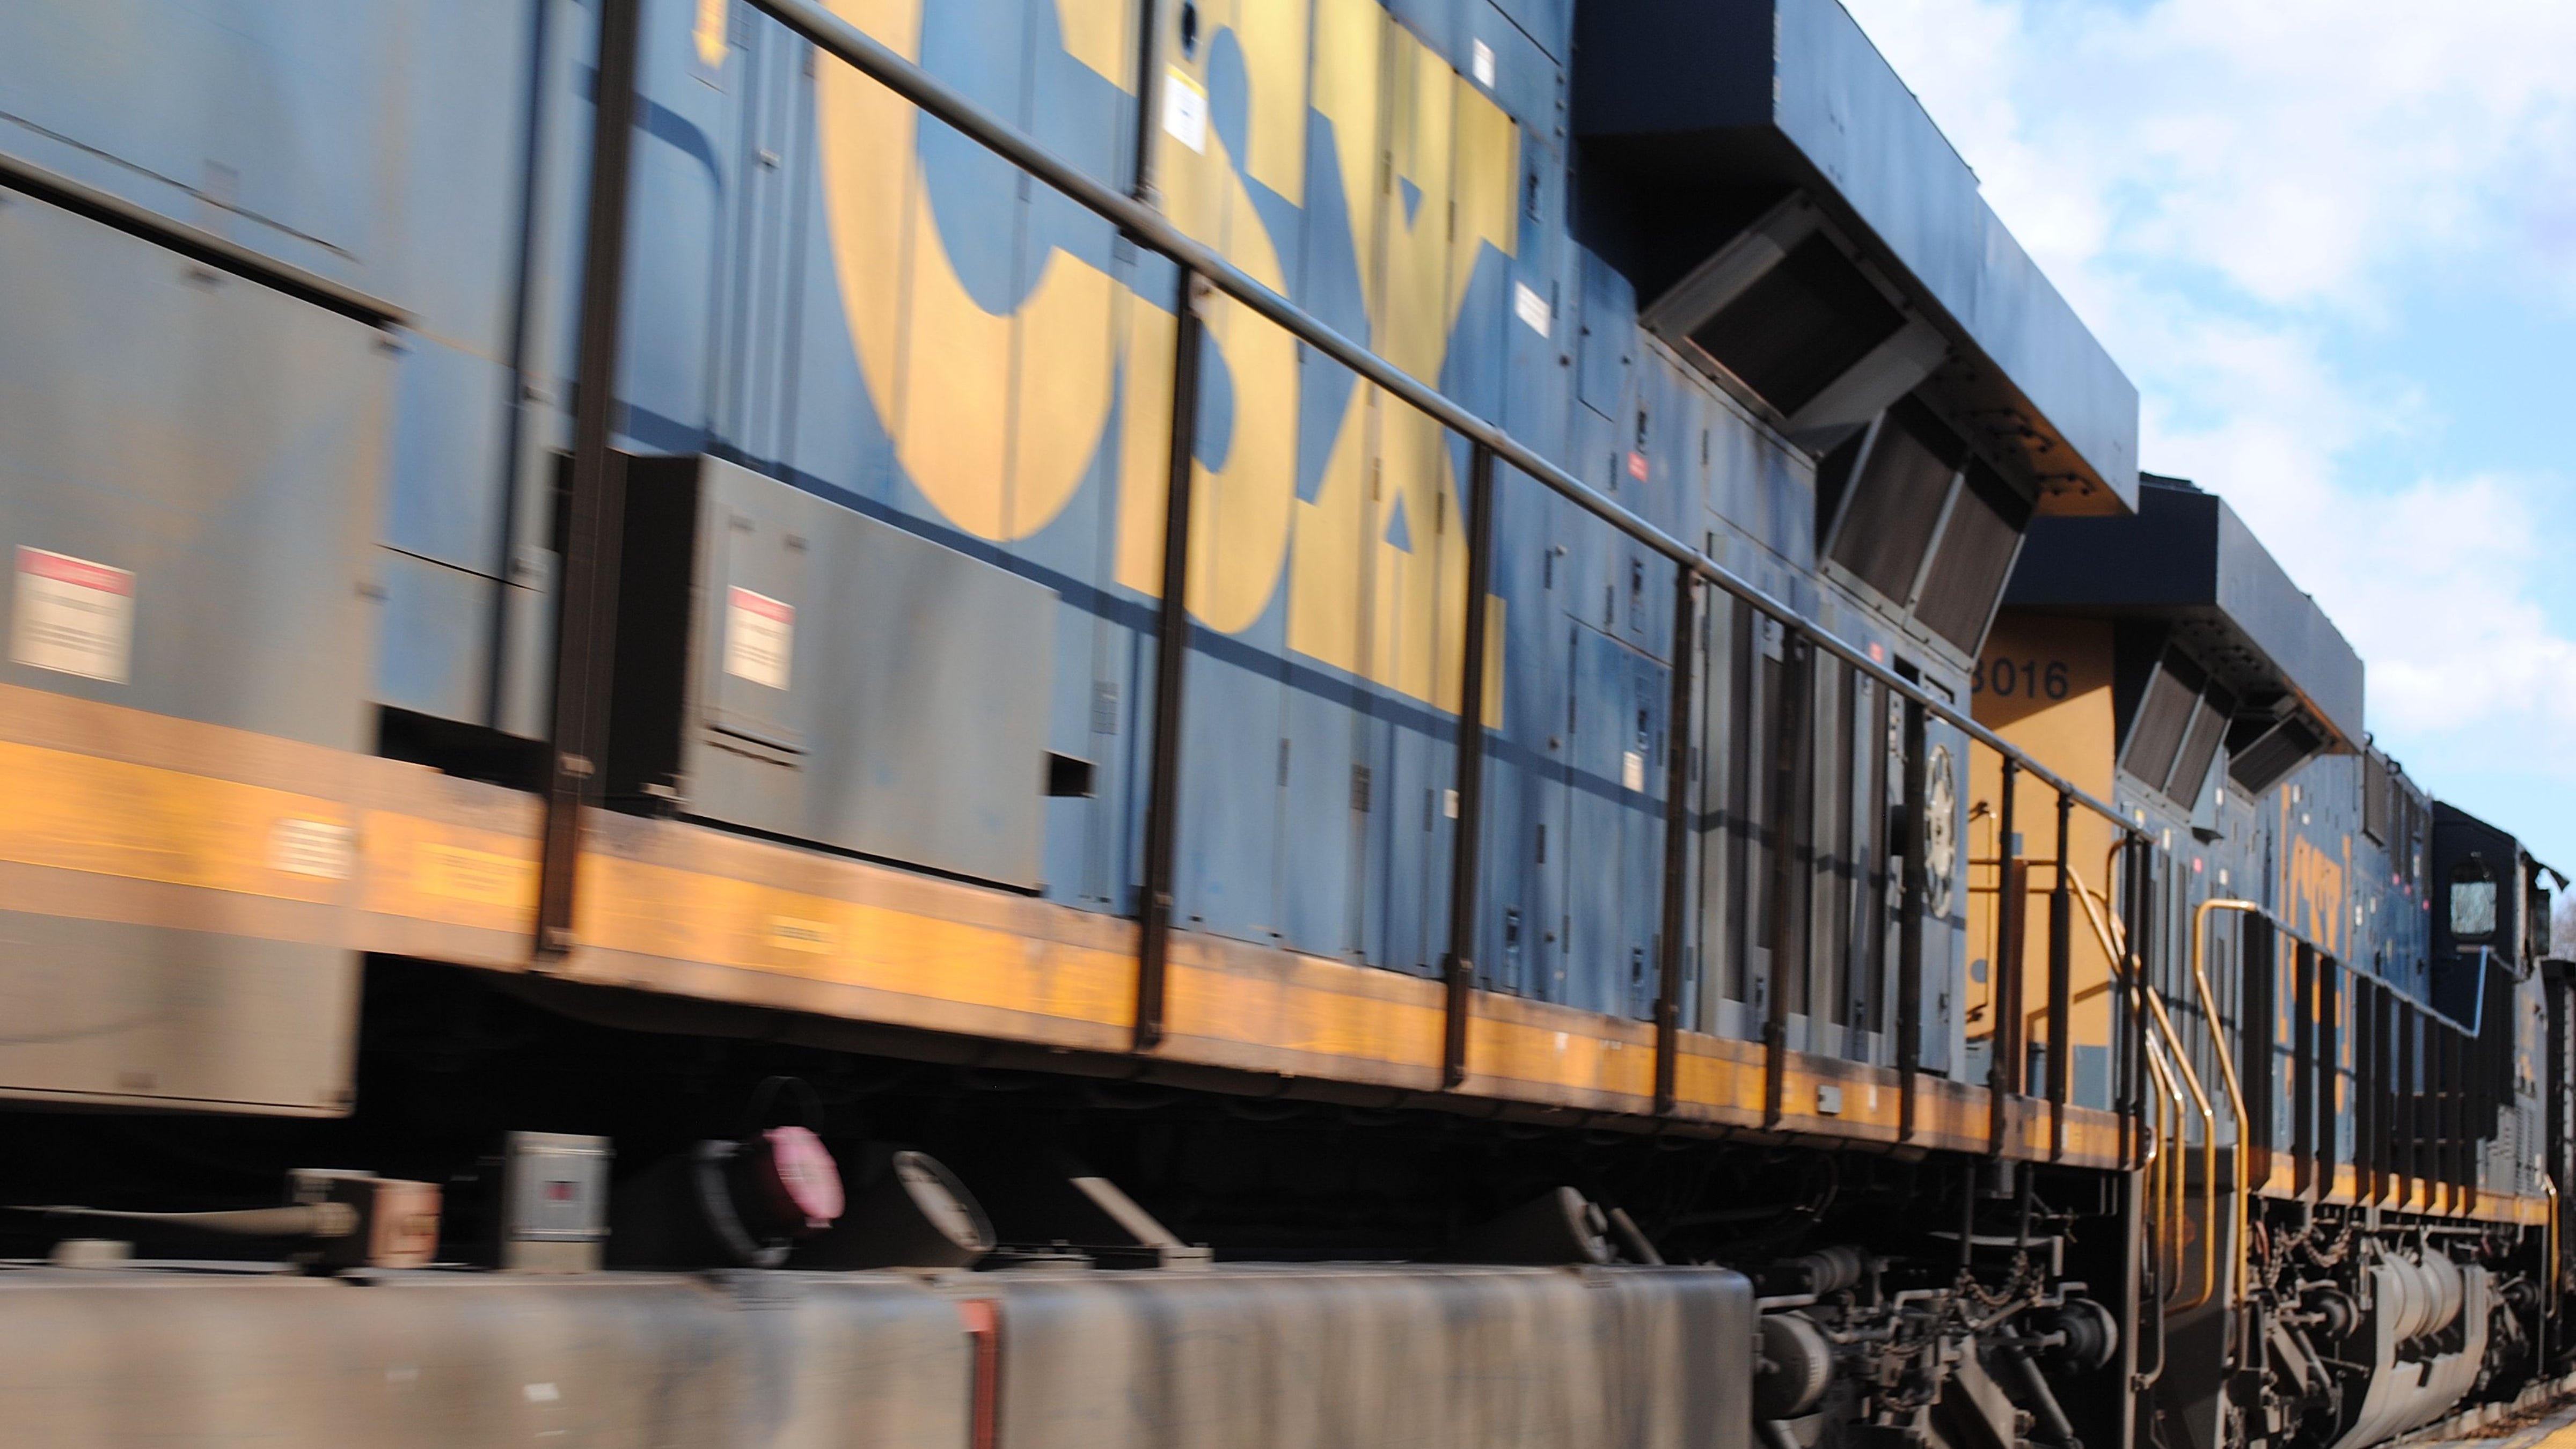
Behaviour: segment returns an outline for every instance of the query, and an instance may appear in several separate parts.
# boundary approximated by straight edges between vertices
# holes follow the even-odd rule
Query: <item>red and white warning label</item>
[[[725,673],[784,691],[789,688],[794,607],[778,600],[738,586],[729,591],[724,662]]]
[[[129,680],[135,575],[130,571],[23,545],[16,551],[16,580],[11,629],[11,660],[19,664],[120,684]]]

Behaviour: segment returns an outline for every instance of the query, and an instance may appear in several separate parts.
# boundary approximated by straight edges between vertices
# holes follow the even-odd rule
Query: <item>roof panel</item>
[[[1642,187],[1783,186],[1807,190],[1961,351],[1968,385],[1995,391],[2037,436],[2023,439],[2049,511],[2126,512],[2137,504],[2138,391],[1983,199],[1974,174],[1838,0],[1593,0],[1576,14],[1575,130],[1600,158]],[[1656,278],[1643,277],[1640,295],[1656,289]]]

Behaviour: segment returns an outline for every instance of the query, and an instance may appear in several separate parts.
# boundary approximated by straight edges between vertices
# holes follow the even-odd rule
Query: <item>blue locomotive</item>
[[[886,1442],[1552,1442],[1605,1435],[1802,1449],[2365,1444],[2548,1384],[2564,1367],[2558,1184],[2570,1174],[2568,999],[2547,935],[2549,872],[2510,835],[2436,802],[2369,741],[2360,659],[2215,494],[2139,471],[2136,391],[1980,198],[1974,176],[1833,0],[118,0],[0,17],[0,539],[14,560],[0,692],[0,1132],[52,1213],[0,1228],[69,1264],[65,1216],[139,1242],[231,1231],[355,1272],[452,1256],[516,1267],[757,1268],[721,1304],[639,1277],[631,1305],[524,1274],[273,1325],[283,1356],[185,1334],[38,1345],[39,1325],[103,1300],[44,1268],[0,1288],[54,1442],[111,1442],[102,1397],[232,1423],[146,1365],[171,1354],[312,1394],[278,1420],[361,1443],[428,1431],[366,1407],[411,1353],[535,1425],[660,1373],[711,1442],[803,1442],[730,1398],[740,1373],[869,1413]],[[486,1313],[583,1343],[624,1314],[725,1348],[691,1369],[611,1346],[538,1382],[476,1348]],[[858,1391],[747,1315],[786,1302],[860,1366],[931,1365]],[[170,1300],[266,1325],[269,1299],[153,1275]],[[1210,1409],[1172,1356],[1217,1340],[1200,1372],[1266,1388]],[[283,1171],[335,1154],[381,1171],[295,1174],[287,1208],[253,1206]]]

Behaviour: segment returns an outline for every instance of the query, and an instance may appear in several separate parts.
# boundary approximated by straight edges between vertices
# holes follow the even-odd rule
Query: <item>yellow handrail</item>
[[[2142,995],[2172,1054],[2173,1063],[2180,1073],[2203,1123],[2203,1175],[2207,1206],[2203,1215],[2203,1268],[2199,1292],[2190,1302],[2173,1305],[2184,1312],[2202,1306],[2214,1295],[2218,1277],[2216,1259],[2217,1245],[2216,1140],[2214,1108],[2157,993],[2148,989]]]
[[[2226,1045],[2222,1017],[2205,969],[2206,921],[2213,911],[2232,911],[2264,916],[2264,908],[2255,902],[2236,899],[2214,899],[2202,901],[2195,910],[2190,962],[2194,984],[2203,1008],[2208,1034],[2237,1123],[2237,1144],[2231,1156],[2231,1182],[2234,1190],[2230,1216],[2235,1235],[2235,1250],[2231,1255],[2230,1302],[2242,1299],[2244,1286],[2244,1229],[2248,1183],[2247,1149],[2250,1139],[2250,1121],[2237,1070]]]
[[[2544,1320],[2555,1320],[2561,1273],[2560,1253],[2558,1245],[2560,1200],[2553,1176],[2544,1170],[2540,1176],[2548,1202],[2548,1218],[2545,1235],[2545,1249],[2547,1256],[2547,1270],[2545,1280]]]
[[[2179,1144],[2184,1104],[2183,1091],[2166,1061],[2163,1045],[2151,1035],[2145,1039],[2145,1056],[2156,1092],[2155,1124],[2156,1140],[2143,1170],[2152,1170],[2147,1189],[2149,1201],[2154,1210],[2153,1231],[2158,1250],[2171,1258],[2170,1273],[2159,1274],[2168,1300],[2171,1296],[2171,1279],[2180,1277],[2183,1256],[2178,1237],[2182,1213],[2179,1158],[2164,1148],[2167,1141]]]
[[[2183,1312],[2204,1305],[2215,1292],[2217,1278],[2216,1253],[2216,1145],[2214,1108],[2158,994],[2144,979],[2143,964],[2125,949],[2125,931],[2115,946],[2111,927],[2094,908],[2091,893],[2070,866],[2069,875],[2099,941],[2127,979],[2133,1001],[2143,1002],[2165,1041],[2203,1123],[2203,1173],[2208,1205],[2203,1214],[2203,1268],[2199,1293],[2189,1303],[2173,1305]],[[2245,1134],[2241,1092],[2234,1086],[2233,1071],[2222,1045],[2219,1059],[2229,1072],[2229,1087],[2238,1113],[2241,1163],[2241,1143]],[[2176,1199],[2171,1222],[2180,1224],[2181,1165],[2178,1159],[2169,1165]],[[2196,945],[2194,961],[2195,975],[2201,974]],[[2203,984],[2204,1009],[2212,997]],[[2177,1252],[2175,1267],[2180,1270],[2180,1256]],[[2177,1137],[2180,1113],[2177,1099]]]

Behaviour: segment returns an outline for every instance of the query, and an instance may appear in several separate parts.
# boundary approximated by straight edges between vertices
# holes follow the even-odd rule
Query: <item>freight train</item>
[[[2544,1390],[2570,1367],[2559,1184],[2576,1172],[2567,969],[2547,937],[2554,874],[2514,836],[2435,799],[2371,742],[2360,658],[2215,493],[2139,470],[2137,392],[1979,196],[1974,176],[1835,0],[31,0],[0,17],[0,539],[13,559],[0,686],[1,1411],[11,1443],[84,1444],[1720,1445],[1740,1449],[2353,1449]]]

